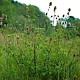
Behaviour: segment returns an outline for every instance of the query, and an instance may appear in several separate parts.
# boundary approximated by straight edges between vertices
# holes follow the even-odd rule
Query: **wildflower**
[[[70,13],[71,9],[71,8],[69,8],[68,10]]]
[[[58,7],[54,6],[54,13],[55,11],[57,8]]]
[[[52,2],[51,3],[50,1],[49,6],[52,6]]]

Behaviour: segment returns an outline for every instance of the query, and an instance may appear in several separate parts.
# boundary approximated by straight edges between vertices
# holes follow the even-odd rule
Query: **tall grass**
[[[30,34],[27,34],[27,32],[25,29],[22,33],[18,31],[16,32],[10,30],[10,33],[7,32],[9,32],[8,30],[10,29],[4,29],[6,30],[0,29],[0,64],[0,80],[79,80],[80,78],[80,48],[80,39],[79,37],[75,37],[74,39],[69,36],[67,36],[68,32],[64,32],[67,30],[60,28],[55,31],[53,29],[49,35],[45,34],[44,33],[44,29],[34,29],[34,31],[31,31],[30,29]]]

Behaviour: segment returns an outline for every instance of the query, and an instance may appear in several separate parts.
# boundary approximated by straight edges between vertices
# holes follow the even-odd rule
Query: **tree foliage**
[[[18,18],[23,16],[24,19],[26,19],[26,23],[25,24],[29,26],[30,26],[30,24],[36,27],[42,27],[46,24],[45,23],[47,19],[50,23],[48,16],[47,18],[44,13],[40,11],[40,10],[37,6],[31,5],[22,4],[16,1],[12,0],[0,0],[0,17],[2,14],[6,14],[8,17],[8,23],[11,24],[12,28],[13,26],[16,22],[17,21],[21,22],[20,21],[22,22],[18,24],[24,24],[24,20],[21,21],[21,18]],[[28,13],[26,13],[26,5],[29,9]],[[28,22],[29,20],[29,24]]]

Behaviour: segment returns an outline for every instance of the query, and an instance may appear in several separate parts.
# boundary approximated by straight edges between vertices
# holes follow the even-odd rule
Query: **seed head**
[[[62,24],[64,25],[66,23],[63,22]]]
[[[56,16],[59,17],[59,15]]]
[[[65,17],[64,13],[62,17]]]
[[[59,19],[60,21],[60,18]]]
[[[53,16],[56,17],[56,15]]]
[[[65,23],[66,24],[67,24],[66,20]]]
[[[68,10],[70,13],[71,9],[71,8],[69,8]]]
[[[57,17],[56,18],[57,20]]]
[[[47,13],[46,14],[47,16]]]
[[[52,2],[51,3],[50,1],[49,6],[52,6]]]
[[[52,15],[51,17],[53,17]]]
[[[55,11],[57,8],[58,7],[54,6],[54,13]]]
[[[66,14],[69,15],[69,12]]]

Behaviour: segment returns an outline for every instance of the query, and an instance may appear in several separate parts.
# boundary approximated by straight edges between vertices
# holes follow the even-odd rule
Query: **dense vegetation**
[[[26,26],[34,27],[32,26],[38,27],[42,27],[46,24],[45,23],[47,19],[50,23],[48,16],[47,18],[44,13],[39,10],[39,8],[33,5],[28,5],[22,4],[16,1],[12,0],[1,0],[0,3],[0,17],[3,13],[4,14],[8,16],[8,22],[11,27],[18,27],[19,30],[20,26],[22,28]],[[26,7],[30,8],[29,9],[28,14],[26,11]]]
[[[72,16],[68,16],[70,17],[65,21],[67,21],[71,23],[71,27],[70,25],[66,25],[68,26],[67,28],[63,28],[63,26],[59,24],[56,27],[58,28],[54,29],[53,27],[50,23],[50,20],[46,17],[44,13],[39,10],[39,8],[33,5],[27,5],[16,2],[12,0],[1,0],[0,3],[0,16],[3,14],[7,15],[8,19],[8,25],[9,26],[5,27],[4,26],[0,28],[0,80],[80,80],[80,19],[78,19]],[[26,13],[26,5],[29,9],[28,13]]]

